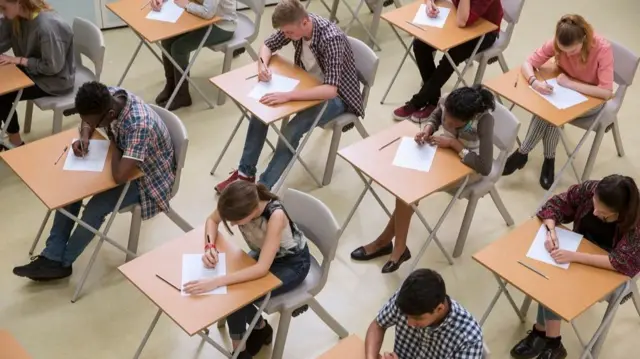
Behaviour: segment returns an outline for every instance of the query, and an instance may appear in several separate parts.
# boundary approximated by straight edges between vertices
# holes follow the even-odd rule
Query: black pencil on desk
[[[65,146],[64,150],[63,148],[63,151],[58,158],[54,163],[54,165],[56,165],[66,152],[68,150],[68,146]]]
[[[157,273],[156,276],[158,278],[173,288],[180,292],[181,292],[181,290],[170,282],[159,275]]]
[[[379,151],[382,150],[387,147],[391,145],[400,139],[400,137],[397,138],[383,146],[379,148]]]

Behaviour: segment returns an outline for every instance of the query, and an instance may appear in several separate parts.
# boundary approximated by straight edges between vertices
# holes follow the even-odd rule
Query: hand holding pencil
[[[211,269],[215,268],[218,262],[218,255],[219,253],[214,243],[212,243],[209,234],[205,234],[206,242],[205,247],[205,251],[202,257],[202,260],[205,267]]]
[[[258,62],[258,80],[261,82],[268,82],[272,79],[272,74],[270,70],[261,57]]]

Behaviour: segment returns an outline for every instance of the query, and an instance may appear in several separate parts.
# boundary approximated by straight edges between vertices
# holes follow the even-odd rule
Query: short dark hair
[[[104,114],[111,108],[112,96],[107,86],[101,83],[94,81],[85,83],[79,88],[75,98],[75,107],[80,115],[89,115]]]
[[[396,305],[401,312],[405,315],[412,316],[419,316],[425,314],[434,312],[437,306],[445,302],[447,296],[446,291],[446,287],[443,278],[436,272],[430,269],[419,269],[411,273],[403,283],[398,293],[396,300]]]
[[[477,115],[490,110],[495,110],[494,96],[489,90],[480,85],[475,85],[471,87],[461,87],[451,92],[446,98],[444,106],[446,113],[462,121],[467,122],[471,120]]]

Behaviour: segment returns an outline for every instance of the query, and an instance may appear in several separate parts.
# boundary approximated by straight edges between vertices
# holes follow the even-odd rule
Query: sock
[[[560,347],[561,345],[561,336],[557,336],[559,337],[546,337],[547,341],[547,348],[555,349]]]
[[[546,331],[542,330],[543,331],[538,330],[536,326],[534,325],[532,329],[532,333],[534,333],[539,336],[544,337],[546,337]]]
[[[239,170],[238,171],[238,175],[242,177],[249,178],[251,177],[247,175],[246,174]]]

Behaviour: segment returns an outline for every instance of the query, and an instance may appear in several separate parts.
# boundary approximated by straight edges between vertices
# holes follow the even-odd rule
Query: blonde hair
[[[569,14],[562,17],[558,22],[556,26],[556,30],[554,46],[556,55],[556,63],[558,63],[559,55],[563,52],[559,49],[559,45],[567,47],[578,43],[582,43],[581,56],[581,62],[586,63],[593,45],[594,32],[592,27],[582,16],[575,14]]]
[[[18,3],[20,7],[30,15],[44,11],[48,11],[52,10],[49,4],[44,0],[5,0],[9,3]],[[12,26],[14,34],[20,35],[20,26],[19,19],[15,18],[12,22]]]
[[[273,13],[272,18],[272,24],[273,28],[278,29],[284,25],[292,24],[297,22],[308,16],[307,12],[303,5],[297,0],[281,0],[276,6]]]

